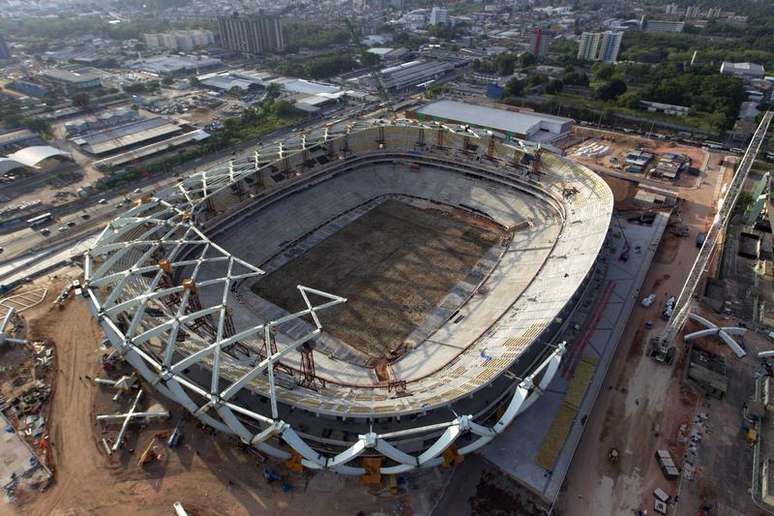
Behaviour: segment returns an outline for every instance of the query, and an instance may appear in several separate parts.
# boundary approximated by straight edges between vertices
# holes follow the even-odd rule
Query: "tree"
[[[531,88],[547,82],[548,79],[545,75],[541,74],[537,74],[530,77],[527,82],[527,86]]]
[[[162,79],[161,83],[165,86],[169,86],[173,84],[174,83],[174,79],[170,76],[166,76]]]
[[[562,80],[564,84],[582,86],[589,86],[589,81],[588,76],[582,72],[573,72],[568,72],[563,75]]]
[[[596,80],[610,80],[615,72],[615,68],[613,65],[606,63],[597,63],[593,65],[592,70],[593,75]]]
[[[524,83],[516,78],[513,78],[506,83],[505,87],[505,91],[506,95],[516,97],[523,95],[524,87]]]
[[[524,52],[526,53],[521,54],[519,58],[520,66],[524,68],[530,67],[536,64],[537,60],[533,54],[529,52]]]
[[[515,64],[515,57],[511,54],[507,53],[503,53],[498,55],[495,59],[495,66],[498,74],[502,76],[506,76],[514,74]]]
[[[287,118],[291,117],[295,114],[296,110],[294,106],[289,102],[284,100],[280,100],[273,103],[273,110],[275,114],[283,118]]]
[[[281,91],[281,87],[277,83],[271,82],[273,83],[269,83],[266,89],[268,99],[272,99],[276,98],[280,95]]]
[[[561,80],[550,80],[546,86],[545,91],[548,94],[554,94],[559,93],[562,91],[564,84]]]
[[[72,100],[74,105],[80,108],[84,108],[88,106],[91,100],[89,94],[85,92],[81,92],[73,96]]]
[[[621,106],[630,109],[640,109],[640,105],[641,97],[639,93],[635,91],[629,91],[619,96],[615,101]]]
[[[360,64],[367,67],[371,67],[379,64],[380,60],[379,56],[371,52],[363,50],[360,54]]]
[[[600,99],[605,101],[614,99],[626,92],[627,88],[626,84],[620,79],[615,79],[610,81],[604,82],[597,86],[594,91],[595,96]]]

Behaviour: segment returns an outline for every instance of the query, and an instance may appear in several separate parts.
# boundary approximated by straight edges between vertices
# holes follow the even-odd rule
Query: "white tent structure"
[[[13,170],[21,168],[23,169],[27,167],[22,163],[13,159],[4,157],[0,157],[0,175],[5,174]]]
[[[8,155],[7,159],[9,159],[28,167],[35,168],[43,161],[52,157],[56,157],[68,159],[72,159],[71,154],[51,146],[45,145],[41,146],[30,146]]]

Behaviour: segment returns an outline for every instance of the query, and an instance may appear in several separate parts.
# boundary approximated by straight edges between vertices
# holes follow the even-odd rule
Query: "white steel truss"
[[[3,346],[5,344],[25,344],[29,342],[25,339],[20,339],[8,336],[8,332],[7,327],[10,326],[12,320],[15,313],[15,309],[10,307],[1,321],[0,319],[0,346]]]
[[[408,428],[395,432],[362,434],[342,452],[327,456],[315,450],[280,414],[274,370],[285,356],[316,339],[323,329],[317,312],[345,302],[344,298],[301,285],[297,287],[306,308],[294,313],[237,331],[230,322],[229,305],[239,282],[265,274],[262,270],[235,257],[207,238],[199,228],[199,214],[212,194],[259,174],[288,156],[339,138],[346,139],[354,127],[349,125],[342,133],[325,128],[319,135],[304,135],[296,142],[257,147],[252,158],[231,161],[226,165],[193,175],[113,220],[85,256],[85,284],[92,311],[115,348],[131,366],[162,394],[175,401],[211,427],[238,436],[242,442],[278,459],[289,459],[292,455],[280,442],[302,457],[301,464],[312,469],[330,469],[342,474],[361,475],[367,471],[353,462],[364,454],[379,454],[392,462],[379,470],[387,475],[440,464],[443,453],[465,434],[472,438],[456,452],[463,455],[479,449],[500,434],[546,390],[556,374],[566,346],[555,346],[525,378],[512,381],[504,413],[489,427],[468,414],[458,415],[443,423]],[[255,411],[238,398],[267,375],[270,416]],[[314,329],[292,342],[276,343],[272,333],[281,326],[304,318],[311,321]],[[393,444],[397,438],[441,434],[417,456],[404,452]],[[232,382],[224,377],[223,371],[237,362],[241,365],[236,376],[230,368]],[[463,127],[464,134],[480,139],[475,132]],[[240,351],[239,345],[247,346],[247,351]]]

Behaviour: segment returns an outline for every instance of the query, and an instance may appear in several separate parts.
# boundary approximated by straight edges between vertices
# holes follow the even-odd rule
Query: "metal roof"
[[[0,157],[0,175],[8,172],[15,169],[20,168],[24,168],[25,165],[14,160],[9,158]]]
[[[52,157],[61,157],[71,159],[71,155],[68,153],[54,147],[46,145],[41,146],[35,146],[27,147],[16,152],[8,155],[9,158],[29,167],[34,167],[42,161]]]
[[[158,137],[179,131],[180,127],[163,117],[154,117],[131,122],[123,125],[105,129],[86,135],[75,138],[72,141],[81,146],[88,152],[95,154],[100,154],[119,149]]]
[[[480,127],[485,127],[513,134],[528,136],[533,132],[539,129],[542,122],[557,124],[572,123],[572,119],[547,115],[538,113],[515,112],[483,106],[447,100],[441,100],[417,110],[419,114],[448,120],[463,124],[468,124]]]

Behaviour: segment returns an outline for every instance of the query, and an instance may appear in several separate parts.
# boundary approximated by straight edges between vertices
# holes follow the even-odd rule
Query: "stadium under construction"
[[[231,434],[268,455],[314,469],[329,469],[347,475],[393,474],[441,464],[484,447],[510,426],[529,425],[529,409],[553,381],[564,355],[564,343],[558,338],[591,278],[604,248],[613,210],[613,194],[605,182],[593,172],[555,154],[504,143],[491,135],[433,125],[403,124],[331,131],[256,150],[254,157],[196,174],[140,203],[108,224],[86,256],[85,286],[92,310],[111,343],[150,385],[212,427]]]

